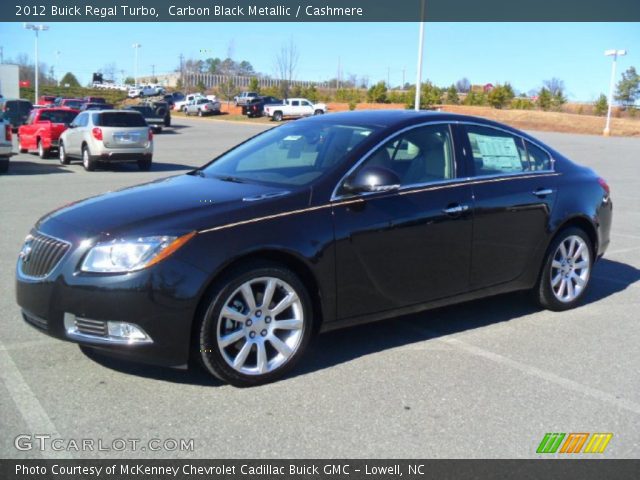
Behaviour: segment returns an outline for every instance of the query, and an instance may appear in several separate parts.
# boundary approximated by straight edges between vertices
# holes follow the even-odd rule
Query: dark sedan
[[[17,262],[17,299],[26,321],[48,334],[126,358],[182,368],[195,358],[212,374],[239,387],[273,381],[293,367],[316,332],[377,320],[510,291],[529,290],[539,306],[559,311],[574,307],[584,298],[594,263],[607,249],[613,208],[607,183],[594,172],[575,163],[526,133],[483,119],[443,113],[399,111],[341,113],[311,118],[268,130],[192,172],[106,194],[60,208],[39,220],[25,241]]]

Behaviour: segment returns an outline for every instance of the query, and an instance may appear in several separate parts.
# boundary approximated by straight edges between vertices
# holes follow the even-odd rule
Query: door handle
[[[445,214],[454,216],[462,213],[468,210],[469,206],[468,205],[454,204],[442,210]]]
[[[551,189],[540,188],[532,192],[535,196],[541,197],[549,195],[553,193],[553,190]]]

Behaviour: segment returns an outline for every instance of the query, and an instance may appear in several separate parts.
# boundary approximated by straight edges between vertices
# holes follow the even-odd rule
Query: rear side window
[[[7,101],[5,105],[5,110],[12,113],[16,114],[25,115],[29,114],[32,108],[32,104],[27,101]]]
[[[530,171],[529,164],[523,141],[521,138],[503,131],[488,127],[474,126],[466,126],[467,135],[471,147],[476,176],[506,174]]]
[[[148,125],[141,114],[137,112],[107,112],[97,115],[96,125],[103,127],[143,127]]]
[[[547,170],[551,170],[552,168],[550,155],[539,147],[528,141],[525,141],[526,148],[530,165],[532,170],[536,171]]]

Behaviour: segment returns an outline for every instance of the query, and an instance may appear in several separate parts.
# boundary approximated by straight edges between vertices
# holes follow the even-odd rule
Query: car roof
[[[435,111],[395,110],[358,110],[360,111],[338,112],[324,116],[324,115],[308,117],[307,121],[315,121],[330,120],[337,123],[347,123],[367,125],[375,125],[386,128],[392,127],[399,128],[427,122],[466,122],[479,123],[489,126],[495,126],[504,129],[520,133],[515,129],[506,125],[485,118],[446,112]]]

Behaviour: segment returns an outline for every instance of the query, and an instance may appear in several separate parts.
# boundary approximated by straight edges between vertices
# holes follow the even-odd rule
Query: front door
[[[355,196],[339,196],[333,209],[335,226],[338,315],[341,319],[409,306],[460,293],[468,289],[472,228],[471,208],[472,194],[470,186],[462,178],[458,179],[451,130],[447,124],[416,127],[400,134],[370,155],[349,178],[356,174],[358,170],[374,166],[391,170],[400,178],[400,189],[393,191],[363,194]],[[362,201],[350,204],[344,201],[358,198]]]

